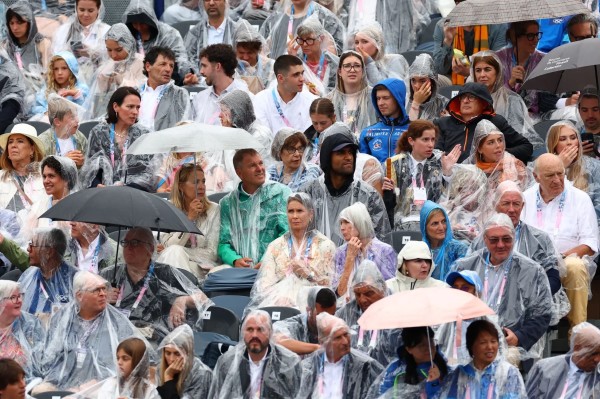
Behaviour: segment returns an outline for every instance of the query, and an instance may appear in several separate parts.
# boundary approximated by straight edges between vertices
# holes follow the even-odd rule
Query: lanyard
[[[293,25],[295,9],[293,4],[291,7],[289,20],[288,25],[288,38],[291,38],[293,35]],[[314,3],[311,2],[311,3],[307,12],[306,17],[310,16],[314,11]]]
[[[57,135],[54,129],[53,130],[53,134],[55,142],[55,144],[56,154],[60,156],[65,156],[61,151]],[[75,140],[73,136],[70,136],[74,149],[77,149],[77,145]]]
[[[173,180],[175,175],[184,164],[187,163],[193,162],[193,158],[194,159],[192,155],[189,156],[179,161],[175,168],[170,172],[172,173],[165,173],[161,180],[158,184],[157,188],[159,188],[165,183],[169,180]]]
[[[154,263],[151,263],[149,270],[144,280],[144,284],[133,305],[131,309],[133,312],[137,308],[149,286],[149,279],[153,276],[154,272]],[[124,282],[121,286],[118,298],[117,299],[116,307],[120,307],[121,302],[123,298],[124,290]],[[126,274],[126,269],[125,272]]]
[[[493,382],[492,381],[488,387],[487,398],[488,399],[493,399],[494,393],[494,387],[495,383]],[[468,384],[466,390],[465,395],[465,399],[471,399],[471,389],[470,384]]]
[[[159,104],[169,86],[167,83],[161,90],[156,100],[151,113],[152,118],[155,118]],[[147,83],[144,83],[141,88],[141,92],[145,92],[147,88],[148,88]]]
[[[562,219],[565,203],[566,193],[566,189],[561,195],[559,200],[558,211],[555,222],[554,231],[554,237],[556,238]],[[541,196],[538,189],[536,200],[536,206],[537,220],[538,228],[543,230],[544,228],[542,210],[542,201]]]
[[[79,340],[78,345],[78,349],[83,349],[84,345],[87,341],[90,335],[97,329],[100,319],[101,318],[96,318],[96,319],[84,333],[81,339]]]
[[[367,354],[371,352],[376,346],[378,333],[378,330],[372,330],[371,333]],[[365,346],[363,344],[364,336],[364,329],[360,328],[359,327],[358,342],[358,347],[359,349]]]
[[[417,186],[416,175],[417,174],[413,175],[412,180],[412,184],[413,188],[423,188],[425,187],[423,177],[424,174],[422,170],[421,174],[420,179],[420,186],[421,187]]]
[[[318,67],[316,73],[317,78],[318,78],[322,81],[323,81],[324,75],[324,71],[325,55],[323,51],[321,53],[319,62]],[[305,54],[304,57],[304,61],[307,62],[307,58]]]
[[[304,258],[307,259],[309,258],[310,251],[312,243],[313,238],[313,234],[309,234],[309,236],[307,239],[305,250]],[[295,254],[294,258],[298,259],[298,256],[297,251],[294,250],[293,239],[292,235],[290,232],[288,242],[288,246],[291,258],[292,254]],[[300,243],[299,246],[300,248],[302,243]]]
[[[23,70],[23,64],[21,54],[21,50],[19,47],[15,46],[16,47],[14,53],[18,67],[21,70]]]
[[[498,293],[496,301],[496,308],[491,308],[497,311],[500,305],[505,288],[510,265],[512,261],[512,254],[507,260],[504,267],[504,271],[499,293]],[[486,259],[485,269],[484,286],[484,301],[490,306],[491,306],[489,302],[494,289],[492,289],[492,293],[488,292],[489,288],[488,277],[489,270],[492,266],[490,265],[489,260],[489,252]]]
[[[100,243],[100,239],[98,239],[98,242],[94,251],[91,262],[91,267],[89,271],[93,272],[94,273],[98,273],[98,263],[99,253],[101,245]]]
[[[567,378],[567,380],[564,386],[563,390],[561,394],[560,399],[567,399],[566,396],[567,391],[569,386],[569,381],[572,377],[571,378]],[[577,393],[576,399],[581,399],[583,390],[584,384],[581,384],[581,386]],[[579,377],[578,377],[576,382],[579,382]]]
[[[326,357],[325,359],[325,353],[323,353],[321,359],[319,359],[319,363],[318,382],[319,398],[324,398],[324,370]],[[345,371],[345,364],[347,359],[347,355],[342,358],[343,364],[343,368]]]
[[[272,93],[272,97],[276,108],[279,115],[287,127],[292,127],[291,123],[289,121],[283,112],[280,104],[278,100],[277,101],[276,90],[277,89],[273,88]]]
[[[115,156],[114,158],[115,150],[115,124],[111,124],[110,127],[110,154],[112,166],[114,169],[115,163]],[[121,162],[124,163],[126,158],[126,154],[129,140],[128,136],[123,145],[123,149],[122,158]]]
[[[288,184],[291,184],[292,182],[296,182],[303,169],[303,168],[301,165],[294,173],[292,177],[292,178]],[[278,182],[283,183],[283,179],[285,166],[282,165],[281,173],[280,173],[278,178]]]
[[[140,32],[139,34],[138,32],[136,39],[138,49],[138,53],[142,55],[144,57],[145,55],[145,51],[143,45]]]

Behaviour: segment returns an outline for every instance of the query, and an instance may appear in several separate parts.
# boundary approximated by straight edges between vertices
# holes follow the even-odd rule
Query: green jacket
[[[50,128],[39,135],[38,138],[43,142],[44,146],[44,152],[45,156],[52,155],[56,155],[56,147],[57,143],[54,132],[54,128]],[[88,141],[84,134],[77,130],[73,137],[75,141],[75,146],[77,150],[81,151],[84,155],[87,154],[88,146]]]
[[[5,238],[0,245],[0,252],[4,254],[7,259],[16,267],[21,271],[25,271],[29,266],[29,254],[25,251],[20,248],[15,242],[9,239]]]

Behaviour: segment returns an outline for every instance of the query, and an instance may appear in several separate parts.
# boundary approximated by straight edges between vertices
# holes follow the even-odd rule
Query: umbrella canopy
[[[525,90],[536,89],[556,93],[561,93],[581,90],[589,84],[599,88],[600,56],[600,40],[593,38],[565,44],[554,49],[547,54],[543,58],[530,74],[521,88]]]
[[[165,153],[172,152],[197,152],[231,150],[250,148],[262,148],[264,146],[248,132],[242,129],[196,123],[191,123],[184,125],[178,126],[146,134],[137,139],[127,150],[127,154],[135,155]]]
[[[110,186],[112,187],[94,188],[86,189],[67,196],[43,214],[39,218],[49,218],[54,220],[75,221],[104,225],[109,225],[123,227],[144,227],[163,232],[186,232],[202,234],[197,227],[184,213],[169,202],[156,195],[125,186]]]
[[[550,18],[555,18],[584,13],[589,13],[589,10],[583,5],[581,0],[467,0],[458,4],[447,16],[448,25],[452,27],[508,23],[531,20]]]
[[[488,315],[493,315],[494,311],[478,298],[461,290],[444,287],[436,287],[432,288],[422,288],[398,293],[384,298],[370,305],[359,319],[358,324],[363,328],[367,330],[401,328],[425,326],[431,326]]]

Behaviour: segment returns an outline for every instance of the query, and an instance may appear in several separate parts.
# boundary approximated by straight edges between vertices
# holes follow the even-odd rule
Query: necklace
[[[124,133],[119,133],[115,131],[115,135],[120,138],[124,138],[127,137],[127,131],[123,132]]]

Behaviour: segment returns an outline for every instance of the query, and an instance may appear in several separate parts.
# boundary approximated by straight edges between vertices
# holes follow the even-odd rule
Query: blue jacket
[[[405,109],[406,87],[403,81],[395,78],[389,78],[383,80],[374,86],[371,94],[372,98],[372,102],[379,120],[376,124],[366,127],[361,133],[359,140],[359,151],[373,156],[383,163],[388,158],[394,155],[396,144],[401,135],[408,127],[409,119]],[[395,119],[390,119],[382,115],[377,105],[376,99],[378,86],[382,86],[389,90],[396,100],[401,112],[399,117]]]

